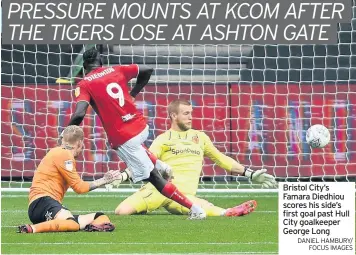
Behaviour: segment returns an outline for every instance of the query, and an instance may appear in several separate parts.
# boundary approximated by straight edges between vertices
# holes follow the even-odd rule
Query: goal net
[[[219,150],[253,169],[265,168],[279,180],[317,181],[351,181],[356,175],[356,8],[354,2],[352,23],[339,25],[338,44],[334,45],[138,45],[2,45],[1,138],[2,142],[1,165],[2,188],[27,188],[37,166],[48,150],[57,144],[59,134],[67,124],[74,109],[74,85],[82,78],[81,61],[83,50],[95,46],[103,53],[105,64],[109,65],[138,63],[151,66],[156,70],[149,83],[137,98],[137,106],[145,115],[150,128],[149,145],[155,137],[170,127],[165,106],[172,100],[179,98],[189,99],[194,105],[194,128],[205,131]],[[85,134],[85,149],[83,155],[77,162],[78,170],[84,179],[90,180],[101,177],[109,169],[123,169],[124,165],[115,152],[109,149],[104,131],[97,115],[90,109],[83,123]],[[260,188],[244,178],[232,175],[215,165],[209,160],[205,160],[201,178],[200,189],[223,189]],[[305,142],[306,131],[312,124],[324,124],[331,132],[331,142],[323,149],[311,149]],[[120,186],[126,188],[137,188],[131,183]]]

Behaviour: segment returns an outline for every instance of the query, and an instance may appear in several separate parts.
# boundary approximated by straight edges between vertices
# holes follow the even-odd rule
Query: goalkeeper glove
[[[113,171],[115,170],[111,170],[104,174],[104,176],[102,178],[98,179],[93,182],[97,187],[99,187],[103,185],[109,184],[121,178],[121,172],[119,170]]]
[[[262,188],[272,188],[276,187],[276,184],[275,177],[267,173],[266,174],[267,170],[266,169],[262,169],[255,171],[254,171],[247,167],[246,166],[244,172],[242,175],[247,177],[251,180],[256,182],[262,184]]]
[[[118,187],[119,187],[121,183],[132,178],[132,173],[130,169],[128,168],[126,168],[123,172],[119,172],[121,173],[120,177],[110,184],[113,186]]]
[[[113,171],[115,170],[111,170],[106,173],[105,173],[103,177],[92,182],[96,187],[99,187],[103,185],[109,184],[115,181],[120,179],[121,177],[121,172],[119,170]]]
[[[115,170],[111,170],[106,173],[105,173],[103,177],[94,181],[90,183],[89,191],[93,190],[101,186],[110,184],[111,183],[121,178],[121,173],[119,170],[113,171]]]

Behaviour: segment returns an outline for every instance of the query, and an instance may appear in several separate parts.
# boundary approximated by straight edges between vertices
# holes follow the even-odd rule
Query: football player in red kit
[[[153,69],[143,65],[120,65],[103,67],[100,53],[94,48],[83,53],[83,66],[86,75],[82,81],[78,84],[75,92],[77,104],[75,112],[70,121],[69,125],[79,125],[84,118],[89,105],[91,105],[100,118],[112,149],[116,150],[119,156],[126,164],[130,172],[123,172],[123,178],[131,177],[134,182],[145,180],[151,182],[161,194],[190,209],[190,219],[204,219],[206,215],[205,211],[199,206],[194,204],[171,183],[164,179],[160,173],[170,171],[169,166],[155,157],[143,144],[147,138],[149,133],[148,126],[141,112],[138,111],[134,103],[133,99],[143,88],[148,82],[151,76]],[[129,93],[128,83],[132,78],[137,78],[136,84]]]

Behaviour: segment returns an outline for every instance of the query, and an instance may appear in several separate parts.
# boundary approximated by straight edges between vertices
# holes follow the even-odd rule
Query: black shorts
[[[52,198],[48,196],[44,196],[46,197],[41,197],[35,200],[29,205],[28,212],[29,218],[33,224],[36,224],[54,219],[54,218],[58,212],[62,209],[69,210],[60,203]]]

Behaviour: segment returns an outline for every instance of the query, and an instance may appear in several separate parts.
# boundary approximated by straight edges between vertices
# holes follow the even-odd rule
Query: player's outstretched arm
[[[122,174],[119,170],[113,171],[115,170],[111,170],[106,173],[105,173],[103,177],[94,181],[89,184],[89,191],[91,191],[99,187],[104,185],[109,184],[117,180],[119,180],[123,178]]]
[[[86,114],[86,112],[89,106],[89,103],[85,101],[79,101],[76,105],[75,113],[72,116],[70,121],[68,125],[80,125],[80,124],[83,120]]]
[[[232,174],[233,173],[239,174],[247,177],[251,180],[258,183],[262,184],[263,189],[264,188],[272,188],[276,187],[276,184],[275,177],[269,174],[268,174],[266,169],[262,169],[254,171],[249,168],[249,167],[241,165],[241,164],[236,161],[232,159],[233,161],[231,169]]]
[[[121,172],[118,170],[115,171],[111,170],[106,173],[105,173],[103,177],[92,182],[87,182],[82,180],[77,172],[72,160],[67,160],[62,162],[58,162],[58,170],[69,185],[76,193],[81,194],[86,193],[97,188],[106,184],[112,183],[114,181],[121,178]]]
[[[276,186],[275,177],[267,173],[267,169],[262,169],[255,171],[252,170],[248,167],[242,165],[235,160],[227,156],[222,153],[214,146],[209,137],[205,135],[205,143],[204,154],[212,160],[218,165],[228,171],[234,174],[237,174],[248,177],[251,180],[261,184],[263,188],[272,188]]]
[[[153,70],[153,68],[143,65],[139,65],[139,71],[136,82],[135,86],[132,89],[130,93],[131,96],[134,97],[141,91],[148,82],[152,74]]]

